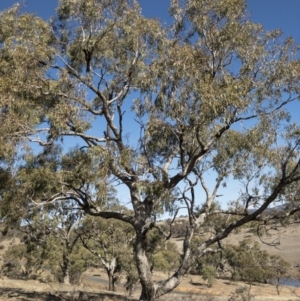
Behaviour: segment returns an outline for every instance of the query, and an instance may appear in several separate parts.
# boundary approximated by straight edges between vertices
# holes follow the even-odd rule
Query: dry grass
[[[239,282],[232,283],[232,282],[224,280],[217,280],[216,284],[212,287],[208,288],[205,282],[200,276],[186,276],[183,280],[179,287],[172,293],[162,297],[157,301],[223,301],[227,301],[230,295],[235,292],[236,289],[245,286],[245,283]],[[91,269],[86,272],[82,278],[82,282],[80,286],[75,286],[59,284],[47,284],[32,280],[25,281],[19,280],[13,280],[4,278],[0,282],[0,291],[9,288],[10,292],[20,291],[42,293],[50,293],[54,295],[59,295],[60,292],[68,292],[68,296],[77,296],[79,291],[84,291],[90,293],[96,293],[106,290],[107,286],[106,282],[98,282],[90,281],[88,277],[93,275],[97,272],[99,279],[106,280],[106,276],[104,271],[93,269]],[[300,288],[280,287],[280,294],[278,297],[275,286],[270,285],[251,285],[251,294],[256,297],[252,300],[273,301],[280,300],[284,301],[293,300],[300,300]],[[117,292],[125,295],[125,291],[121,283],[117,287]],[[158,273],[153,276],[157,280],[161,279],[165,277],[162,273]],[[138,287],[134,294],[133,299],[137,299],[139,295],[139,289]],[[8,300],[12,300],[14,298],[0,297],[0,301]],[[115,300],[119,300],[119,296],[116,296]]]

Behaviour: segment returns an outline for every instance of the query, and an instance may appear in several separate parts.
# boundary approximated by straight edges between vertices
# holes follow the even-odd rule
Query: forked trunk
[[[183,275],[185,275],[189,268],[195,260],[195,256],[190,256],[190,243],[193,236],[194,230],[192,227],[187,230],[184,242],[184,249],[182,261],[178,269],[174,274],[164,281],[155,284],[152,278],[152,274],[146,253],[146,239],[144,234],[137,231],[136,244],[135,248],[137,259],[137,264],[142,290],[141,295],[138,301],[153,301],[162,296],[170,292],[180,284]],[[204,250],[206,246],[203,245]]]
[[[107,273],[109,285],[109,291],[115,291],[114,279],[116,268],[117,263],[117,259],[115,257],[110,260],[111,261],[106,261],[102,258],[101,257],[102,265],[103,263],[105,269]]]
[[[114,281],[113,277],[114,279],[114,275],[113,271],[109,270],[107,270],[108,279],[109,285],[109,291],[115,291]]]

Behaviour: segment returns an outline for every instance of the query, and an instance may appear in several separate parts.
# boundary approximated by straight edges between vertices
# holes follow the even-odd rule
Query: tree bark
[[[137,231],[136,243],[135,246],[137,266],[140,278],[142,289],[139,301],[154,301],[155,299],[155,288],[148,260],[146,253],[146,238],[144,234],[140,231]]]
[[[114,272],[112,270],[108,269],[105,271],[107,271],[109,286],[109,291],[115,291],[114,281],[113,277],[114,279]]]
[[[66,284],[70,284],[70,278],[69,273],[67,270],[66,273],[63,278],[63,283]]]
[[[116,257],[112,258],[110,261],[106,261],[101,257],[100,257],[102,264],[103,264],[106,271],[108,277],[109,287],[109,291],[115,291],[115,280],[114,278],[116,269],[117,261]]]
[[[63,278],[62,280],[64,284],[70,284],[69,266],[69,260],[68,255],[64,254],[63,257],[63,261],[62,270]]]
[[[140,296],[139,301],[155,301],[155,294],[149,294],[149,293],[146,288],[142,285],[142,291]]]

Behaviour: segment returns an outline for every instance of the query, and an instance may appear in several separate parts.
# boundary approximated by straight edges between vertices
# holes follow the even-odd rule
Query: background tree
[[[78,226],[82,216],[81,212],[74,211],[73,207],[75,204],[71,202],[65,202],[61,204],[57,203],[49,205],[45,211],[44,208],[38,208],[29,212],[27,216],[22,219],[22,223],[19,229],[26,234],[23,239],[24,244],[26,251],[23,255],[26,260],[25,266],[29,274],[36,274],[38,270],[40,273],[44,270],[50,270],[55,279],[63,283],[70,284],[70,271],[83,272],[85,267],[82,259],[77,258],[76,266],[72,267],[75,263],[71,256],[78,250],[77,245],[79,236],[75,231]]]
[[[120,269],[126,280],[124,285],[128,296],[132,296],[132,295],[139,280],[138,269],[137,271],[136,260],[135,255],[133,251],[133,248],[125,248],[127,249],[123,249],[122,253],[120,255],[120,259],[119,263],[120,265]]]
[[[0,52],[5,75],[2,84],[1,108],[5,109],[7,104],[11,123],[21,125],[21,131],[15,127],[8,129],[10,139],[3,140],[7,145],[12,138],[18,143],[28,141],[37,142],[45,153],[46,148],[50,153],[70,135],[77,146],[59,155],[59,168],[53,170],[45,163],[35,168],[21,170],[17,175],[15,192],[19,195],[16,202],[5,201],[8,217],[16,205],[26,209],[26,202],[36,203],[75,200],[78,209],[88,214],[106,219],[114,218],[131,225],[135,231],[134,251],[142,289],[140,300],[153,300],[173,290],[189,270],[196,259],[214,250],[213,244],[222,240],[234,230],[253,220],[269,221],[276,216],[262,214],[267,208],[280,202],[286,205],[286,211],[281,215],[288,216],[300,210],[296,193],[300,178],[299,143],[299,126],[291,122],[286,106],[299,98],[299,73],[298,47],[291,38],[284,39],[280,31],[267,32],[259,25],[247,20],[244,0],[172,0],[169,11],[173,21],[170,27],[165,27],[157,20],[144,18],[136,0],[73,0],[59,0],[56,17],[49,23],[31,15],[20,15],[16,7],[1,13]],[[158,226],[155,215],[166,210],[176,215],[183,205],[188,213],[189,222],[185,235],[182,258],[175,271],[164,281],[154,282],[147,252],[147,237],[151,229]],[[133,215],[108,209],[103,206],[108,183],[122,186],[130,197]],[[227,222],[191,252],[191,239],[209,216],[218,214],[238,217]],[[225,211],[213,206],[220,191],[226,191],[226,183],[236,180],[244,184],[239,195],[226,198],[231,204]],[[35,150],[30,156],[36,159],[39,155]],[[215,184],[211,182],[210,174],[214,174]],[[162,237],[169,237],[168,233],[161,232]]]
[[[217,252],[211,252],[207,254],[204,256],[197,258],[193,267],[190,272],[193,274],[199,274],[201,275],[206,274],[207,276],[204,276],[204,280],[207,280],[208,276],[211,280],[211,284],[213,284],[214,280],[212,279],[215,278],[219,277],[219,275],[220,267],[225,264],[224,263],[225,259],[223,255],[222,251],[219,246],[214,245],[214,250]],[[197,250],[197,246],[202,243],[205,239],[205,238],[197,236],[193,238],[191,248],[193,253]],[[205,273],[203,273],[205,269],[207,269]]]
[[[22,266],[22,260],[24,260],[24,254],[26,254],[26,246],[22,244],[18,244],[13,246],[7,250],[3,256],[1,268],[2,272],[1,276],[2,275],[15,279],[20,279],[27,278],[29,273]]]
[[[161,248],[156,251],[153,257],[154,263],[154,271],[157,270],[167,272],[169,276],[175,270],[178,265],[180,261],[180,254],[176,245],[176,244],[168,242],[168,243],[164,244],[164,248]]]
[[[268,268],[268,279],[276,286],[277,294],[280,295],[280,281],[283,277],[287,277],[289,276],[289,272],[290,266],[282,257],[273,255],[274,256],[270,256]]]
[[[62,247],[62,242],[56,237],[49,235],[43,238],[47,239],[47,242],[42,242],[41,236],[39,241],[30,238],[25,236],[20,243],[12,246],[8,248],[3,257],[2,274],[13,279],[37,279],[43,282],[63,282],[62,257],[63,248]],[[82,274],[93,261],[94,259],[81,245],[75,245],[73,252],[69,256],[69,264],[68,268],[69,276],[69,283],[76,284],[80,283]],[[21,232],[21,237],[25,234]]]
[[[109,290],[115,291],[115,283],[122,272],[122,266],[127,265],[121,262],[124,258],[124,252],[128,255],[127,249],[131,250],[134,237],[133,228],[129,225],[121,223],[117,220],[105,220],[97,219],[90,217],[84,220],[77,232],[84,247],[96,257],[100,261],[108,276]],[[125,209],[119,206],[120,210]],[[131,260],[135,260],[130,256]]]
[[[208,286],[211,287],[216,281],[217,274],[215,268],[213,266],[207,265],[203,267],[202,272],[202,278],[205,280],[207,280]]]
[[[193,273],[202,275],[204,280],[207,280],[209,285],[212,285],[217,277],[231,277],[232,280],[237,281],[241,280],[250,283],[250,285],[254,282],[269,283],[273,283],[278,287],[280,278],[286,276],[290,267],[290,266],[284,259],[279,256],[271,255],[266,251],[261,249],[258,242],[249,239],[245,239],[239,242],[239,245],[213,245],[215,251],[198,258],[191,272]],[[201,237],[195,237],[192,243],[192,252],[205,238]]]
[[[161,235],[160,230],[161,232],[163,228],[165,231],[167,227],[161,225],[159,229],[155,228],[150,231],[147,237],[147,253],[148,259],[151,264],[151,272],[158,271],[162,271],[166,272],[170,275],[171,272],[174,272],[180,261],[180,250],[175,243],[170,242],[165,236]],[[175,234],[178,234],[177,230]]]
[[[284,259],[279,256],[270,255],[265,251],[260,249],[259,244],[248,239],[240,242],[238,246],[227,245],[224,252],[226,260],[232,269],[231,277],[235,280],[241,280],[249,282],[251,284],[254,282],[262,282],[264,283],[270,281],[279,282],[278,279],[286,275],[289,265]]]

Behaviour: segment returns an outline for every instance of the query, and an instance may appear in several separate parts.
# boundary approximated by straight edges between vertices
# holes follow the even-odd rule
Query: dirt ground
[[[213,301],[222,300],[227,301],[230,295],[236,291],[236,289],[247,286],[248,288],[249,286],[242,282],[233,282],[226,280],[218,279],[216,283],[210,288],[207,286],[206,281],[203,280],[201,276],[187,275],[189,276],[184,277],[180,285],[175,290],[175,298],[173,293],[169,299],[173,301],[182,300],[179,294],[182,294],[186,297],[190,296],[190,299],[185,300],[205,300],[202,298],[214,297]],[[276,300],[296,300],[300,301],[300,288],[297,288],[285,286],[280,286],[279,291],[280,295],[278,295],[275,285],[265,284],[257,284],[251,286],[250,291],[251,295],[255,296],[254,301],[259,300],[269,301]],[[107,284],[99,282],[91,281],[96,277],[103,279],[105,276],[105,272],[100,270],[91,269],[85,273],[82,281],[84,288],[95,289],[107,289]],[[162,280],[166,278],[166,275],[162,273],[154,273],[154,280]],[[117,285],[117,291],[125,294],[125,290],[122,285]],[[137,287],[133,297],[138,298],[140,292],[139,287]],[[168,300],[169,298],[165,297],[160,300]]]
[[[49,301],[62,300],[78,300],[79,293],[82,291],[87,293],[96,295],[102,292],[96,299],[92,298],[82,299],[80,300],[101,300],[106,301],[133,300],[137,300],[139,293],[139,287],[137,287],[134,295],[130,298],[124,298],[125,291],[122,285],[117,285],[117,293],[114,295],[106,295],[107,283],[100,281],[94,281],[95,278],[104,279],[105,275],[103,271],[91,269],[85,273],[82,279],[82,283],[78,286],[58,284],[47,284],[32,280],[27,281],[6,279],[4,278],[0,280],[0,293],[1,291],[0,301],[18,301],[45,300]],[[186,276],[183,280],[179,287],[171,294],[161,298],[160,301],[186,301],[190,300],[197,301],[227,301],[231,294],[238,288],[246,286],[241,282],[237,282],[233,283],[226,280],[217,280],[217,283],[209,289],[200,276]],[[264,301],[293,301],[300,300],[300,288],[295,288],[284,286],[279,287],[280,295],[278,295],[275,287],[271,285],[251,285],[250,294],[254,296],[253,301],[261,300]],[[163,279],[165,275],[159,273],[153,276],[157,280]],[[41,299],[41,293],[50,297]],[[35,297],[31,294],[30,299],[26,293],[34,293]],[[25,294],[28,298],[24,298]]]

